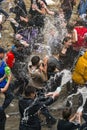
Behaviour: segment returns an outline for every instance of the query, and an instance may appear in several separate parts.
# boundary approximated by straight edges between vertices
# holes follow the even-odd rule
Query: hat
[[[0,53],[5,53],[5,51],[1,46],[0,49]]]

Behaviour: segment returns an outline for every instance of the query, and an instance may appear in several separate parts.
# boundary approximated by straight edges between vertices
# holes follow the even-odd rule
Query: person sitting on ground
[[[56,123],[56,119],[51,116],[46,106],[39,101],[36,96],[36,90],[33,86],[27,85],[29,86],[26,86],[24,93],[25,96],[21,99],[19,101],[19,110],[20,114],[21,118],[20,116],[20,121],[19,130],[26,130],[24,129],[29,130],[41,130],[41,124],[38,114],[41,112],[46,118],[47,125],[48,124],[52,125]]]
[[[10,7],[9,11],[10,9],[10,13],[11,12],[15,14],[15,18],[14,19],[12,18],[8,19],[11,21],[11,25],[14,31],[14,34],[20,29],[26,26],[27,26],[25,21],[23,21],[22,22],[21,17],[27,18],[25,19],[29,19],[27,17],[27,12],[25,4],[23,0],[14,0],[15,7]]]
[[[20,43],[21,44],[25,46],[25,47],[29,47],[34,46],[30,44],[35,43],[34,42],[34,41],[38,34],[38,29],[37,28],[27,27],[27,28],[19,30],[16,34],[15,37],[15,39],[19,41]],[[32,42],[33,43],[31,43],[31,42]]]
[[[45,15],[46,13],[52,15],[56,14],[52,11],[51,11],[47,8],[47,4],[46,4],[45,0],[36,0],[34,4],[33,0],[31,0],[31,6],[29,12],[29,13],[31,16],[28,21],[26,20],[28,19],[23,19],[22,17],[22,20],[26,21],[29,23],[29,26],[35,26],[39,28],[43,27],[42,28],[44,27],[44,21]]]
[[[74,129],[80,128],[81,120],[81,114],[80,113],[76,113],[72,118],[71,114],[72,116],[72,112],[71,108],[65,108],[62,113],[63,119],[59,119],[57,126],[57,130],[76,130]],[[76,119],[76,123],[75,121]]]

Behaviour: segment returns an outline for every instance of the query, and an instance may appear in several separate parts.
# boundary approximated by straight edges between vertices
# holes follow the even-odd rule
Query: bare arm
[[[38,6],[33,4],[32,7],[34,9],[40,13],[41,14],[46,14],[45,8],[44,7],[40,9],[37,7]]]
[[[29,20],[27,17],[25,18],[21,16],[20,15],[20,20],[26,22],[26,24]]]
[[[46,6],[45,9],[47,13],[48,14],[53,15],[56,14],[52,11],[50,11]]]
[[[74,43],[78,41],[77,31],[75,29],[73,30],[72,39]]]

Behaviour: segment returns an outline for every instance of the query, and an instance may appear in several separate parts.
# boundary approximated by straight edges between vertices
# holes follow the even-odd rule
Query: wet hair
[[[56,67],[55,63],[51,62],[52,63],[48,63],[47,69],[47,73],[48,79],[49,79],[51,75],[55,75],[53,74],[56,68]]]
[[[29,85],[25,87],[24,93],[26,97],[30,96],[31,93],[35,93],[36,91],[36,90],[33,86]]]
[[[72,109],[68,107],[64,109],[62,113],[63,119],[68,120],[69,120],[69,116],[70,117],[72,113]]]
[[[70,39],[71,41],[71,37],[68,37],[68,36],[64,38],[62,44],[64,44],[64,43],[69,41]]]
[[[31,60],[33,66],[37,65],[39,63],[40,59],[40,57],[38,56],[33,56]]]
[[[68,32],[72,32],[74,28],[74,25],[68,24],[67,23],[67,28]]]
[[[54,72],[56,68],[56,67],[55,63],[52,63],[52,62],[48,64],[47,71],[50,72]]]
[[[51,51],[52,55],[55,55],[60,54],[61,51],[63,47],[63,45],[62,45],[60,40],[58,39],[54,39],[51,44]]]
[[[77,21],[75,25],[76,26],[85,26],[85,22],[81,19]]]

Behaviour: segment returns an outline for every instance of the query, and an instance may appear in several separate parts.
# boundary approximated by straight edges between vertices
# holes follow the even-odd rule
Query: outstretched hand
[[[50,92],[46,94],[46,97],[49,97],[50,96],[54,99],[58,97],[59,95],[60,94],[56,91],[52,92]]]

